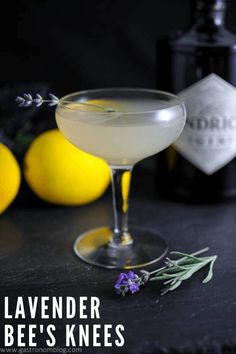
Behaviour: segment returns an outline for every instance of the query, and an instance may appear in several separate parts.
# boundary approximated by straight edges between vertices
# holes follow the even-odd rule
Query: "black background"
[[[59,95],[72,91],[83,89],[114,86],[157,87],[161,89],[155,81],[156,40],[174,31],[184,29],[190,25],[192,0],[100,0],[96,1],[86,0],[81,1],[31,0],[5,1],[0,16],[1,50],[0,59],[0,79],[1,83],[22,82],[33,82],[38,81],[49,82]],[[230,0],[227,19],[228,24],[236,27],[236,1]],[[169,70],[163,66],[162,70]]]
[[[0,34],[1,38],[0,55],[0,140],[10,147],[21,164],[25,153],[31,141],[39,134],[44,131],[55,127],[54,110],[43,107],[39,109],[23,109],[14,104],[15,97],[26,92],[41,93],[44,98],[51,91],[59,97],[74,91],[86,89],[120,86],[154,88],[169,90],[169,70],[168,59],[157,44],[170,35],[184,31],[191,25],[192,13],[191,9],[195,0],[82,0],[57,1],[53,0],[19,0],[17,1],[5,1],[2,5],[0,13]],[[226,22],[232,28],[236,28],[236,0],[228,0],[228,8]],[[138,169],[145,165],[153,169],[157,164],[157,159],[152,157],[138,165]],[[160,81],[156,80],[157,72],[161,73]],[[24,195],[23,199],[27,199],[25,190],[18,195]]]

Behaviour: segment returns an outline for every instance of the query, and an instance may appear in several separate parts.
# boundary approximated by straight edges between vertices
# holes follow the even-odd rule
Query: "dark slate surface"
[[[153,283],[137,295],[120,298],[113,293],[113,286],[119,271],[105,270],[90,266],[80,261],[72,252],[72,244],[77,235],[89,228],[110,223],[112,218],[110,191],[99,201],[87,206],[75,208],[64,208],[41,205],[33,207],[11,207],[0,219],[0,277],[1,281],[0,296],[9,295],[13,300],[18,296],[38,296],[42,295],[55,296],[98,296],[101,301],[101,323],[123,323],[125,327],[125,346],[118,352],[133,353],[184,352],[189,353],[202,352],[206,353],[228,352],[233,353],[236,346],[236,268],[235,260],[236,250],[236,202],[207,205],[189,205],[158,200],[152,195],[152,191],[140,194],[138,188],[133,192],[130,216],[131,224],[140,223],[152,228],[156,228],[164,235],[172,250],[191,252],[207,246],[211,249],[210,254],[218,254],[213,281],[203,286],[200,281],[206,273],[200,273],[173,292],[161,298],[158,284]],[[58,327],[57,345],[64,347],[64,328],[66,320],[53,321]],[[101,348],[83,348],[83,353],[110,353],[114,350]],[[43,346],[43,339],[37,343]],[[37,323],[43,323],[38,318]]]

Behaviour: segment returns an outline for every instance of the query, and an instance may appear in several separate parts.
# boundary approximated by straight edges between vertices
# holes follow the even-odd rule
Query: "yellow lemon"
[[[130,188],[131,176],[131,172],[129,171],[127,171],[123,174],[122,179],[122,189],[123,205],[122,210],[123,208],[123,212],[126,212],[128,208],[128,200]]]
[[[0,215],[8,207],[15,198],[19,189],[21,177],[20,176],[20,169],[17,161],[12,153],[4,144],[0,143],[0,200]]]
[[[36,194],[45,201],[57,204],[66,205],[82,205],[93,201],[100,197],[108,187],[110,180],[110,174],[108,165],[102,160],[86,153],[80,150],[67,141],[61,133],[56,129],[41,134],[31,144],[25,156],[24,163],[24,175],[29,185]]]

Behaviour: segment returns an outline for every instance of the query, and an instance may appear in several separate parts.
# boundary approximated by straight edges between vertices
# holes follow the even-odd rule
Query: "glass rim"
[[[178,96],[172,93],[166,91],[151,89],[142,88],[128,87],[109,87],[107,88],[103,88],[83,90],[70,93],[60,98],[58,105],[63,107],[63,109],[67,109],[73,111],[80,111],[87,114],[91,114],[91,111],[86,111],[82,109],[76,109],[70,108],[65,104],[70,103],[70,98],[77,96],[80,96],[93,93],[97,93],[117,91],[117,92],[121,91],[134,92],[141,92],[153,94],[158,94],[174,99],[174,102],[170,106],[158,109],[149,110],[143,111],[132,111],[128,112],[116,111],[103,111],[101,112],[97,111],[93,111],[93,114],[98,115],[105,115],[103,114],[110,115],[116,113],[122,113],[122,115],[140,115],[152,113],[159,112],[173,108],[184,104],[183,100]],[[72,104],[75,101],[71,101]]]

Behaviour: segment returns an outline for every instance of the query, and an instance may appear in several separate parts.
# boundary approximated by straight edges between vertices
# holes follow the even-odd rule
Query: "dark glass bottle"
[[[224,19],[227,4],[225,0],[194,0],[193,5],[193,24],[187,32],[175,38],[169,39],[167,45],[170,68],[170,86],[163,89],[168,89],[183,97],[187,110],[187,122],[183,132],[176,144],[165,151],[160,156],[158,172],[158,184],[166,196],[177,196],[190,201],[212,201],[236,196],[236,146],[236,35],[225,27]],[[158,88],[161,88],[161,81],[157,80]]]

